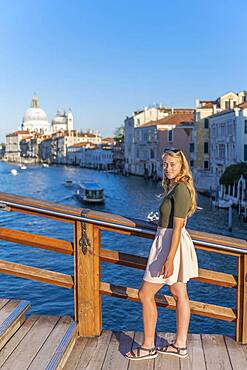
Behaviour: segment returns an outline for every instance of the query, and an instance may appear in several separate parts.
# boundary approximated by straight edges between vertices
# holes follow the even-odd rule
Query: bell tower
[[[32,98],[31,108],[39,108],[40,107],[39,104],[39,100],[36,94],[34,94]]]

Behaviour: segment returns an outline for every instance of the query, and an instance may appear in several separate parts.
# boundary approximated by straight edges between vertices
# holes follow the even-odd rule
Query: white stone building
[[[88,142],[80,143],[74,145],[68,148],[67,159],[67,163],[75,165],[79,165],[82,167],[97,169],[104,170],[108,170],[113,168],[113,151],[111,146],[98,145]]]
[[[235,164],[241,162],[247,162],[247,102],[245,102],[234,106],[234,108],[223,111],[209,117],[210,133],[210,149],[211,147],[210,164],[211,172],[218,180],[228,165]]]
[[[75,130],[71,130],[73,131],[64,131],[66,132],[61,131],[53,134],[52,137],[52,154],[53,160],[55,163],[66,164],[67,162],[67,149],[72,146],[76,144],[90,141],[91,143],[96,144],[100,143],[101,142],[101,138],[100,134],[91,132],[82,133]]]
[[[85,149],[81,164],[82,167],[93,168],[103,170],[108,170],[112,168],[113,164],[113,152],[111,148],[103,147],[102,148],[90,149]]]
[[[203,190],[216,189],[218,179],[214,175],[213,171],[211,171],[211,154],[210,133],[211,133],[209,117],[221,112],[226,112],[233,109],[233,108],[247,100],[247,91],[242,91],[238,93],[229,92],[221,96],[214,100],[196,100],[196,106],[194,118],[194,126],[191,145],[191,160],[190,164],[193,170],[194,181],[198,190]]]
[[[136,147],[137,136],[140,141],[142,140],[139,133],[135,133],[135,130],[140,127],[149,122],[154,122],[169,115],[169,113],[172,111],[162,107],[153,107],[149,108],[144,108],[143,110],[134,112],[131,117],[126,117],[124,124],[124,141],[125,149],[124,147],[125,167],[125,172],[135,174],[140,174],[140,168],[136,168],[136,156],[137,152]],[[143,156],[147,155],[144,152],[142,155]]]
[[[76,165],[82,165],[85,155],[85,150],[88,149],[94,149],[98,147],[94,144],[90,142],[81,142],[79,143],[78,143],[68,147],[67,152],[67,156],[66,158],[67,164]]]
[[[7,161],[20,162],[21,162],[21,151],[20,142],[24,139],[28,137],[30,137],[30,132],[26,130],[20,130],[16,131],[6,135],[6,146],[5,157],[4,157]]]

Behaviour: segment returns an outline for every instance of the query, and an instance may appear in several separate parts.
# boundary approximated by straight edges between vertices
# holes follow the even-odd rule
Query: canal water
[[[32,197],[67,205],[83,207],[73,196],[75,189],[64,187],[64,181],[69,178],[77,182],[85,180],[91,180],[101,183],[105,190],[106,200],[104,205],[93,206],[99,211],[118,214],[124,216],[145,219],[149,212],[158,210],[159,202],[157,195],[162,192],[160,184],[147,181],[140,177],[131,176],[127,177],[91,170],[65,166],[54,166],[47,168],[39,166],[30,166],[25,170],[19,170],[16,165],[0,162],[0,191]],[[0,297],[26,299],[32,302],[31,314],[44,314],[73,315],[73,291],[49,285],[4,275],[0,275]],[[69,274],[73,274],[73,258],[52,252],[6,242],[0,240],[0,259]],[[233,233],[227,231],[227,210],[212,209],[208,197],[198,195],[198,205],[204,209],[199,211],[188,220],[187,228],[213,233],[247,239],[247,224],[239,220],[235,210],[233,210]],[[15,213],[0,211],[0,226],[54,237],[66,240],[73,240],[73,232],[72,225],[42,218]],[[103,328],[114,330],[143,330],[140,304],[120,299],[103,296]],[[236,293],[234,289],[219,287],[194,281],[189,281],[188,288],[190,299],[225,306],[235,307]],[[106,232],[102,232],[102,247],[147,257],[152,240]],[[142,282],[143,271],[121,266],[101,263],[101,280],[107,282],[124,286],[138,288]],[[234,335],[235,324],[200,316],[192,315],[189,329],[191,333],[215,333],[227,335]],[[198,250],[197,254],[200,267],[223,272],[236,274],[236,258]],[[161,331],[176,332],[175,311],[159,308],[159,314],[157,330]],[[18,171],[17,176],[12,176],[9,171],[15,167]],[[162,290],[165,294],[170,294],[166,285]]]

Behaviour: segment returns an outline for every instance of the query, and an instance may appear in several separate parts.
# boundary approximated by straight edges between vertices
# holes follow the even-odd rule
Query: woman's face
[[[167,153],[164,157],[163,162],[163,168],[165,176],[170,180],[171,180],[177,177],[178,174],[180,173],[182,165],[180,160],[171,156],[168,154]]]

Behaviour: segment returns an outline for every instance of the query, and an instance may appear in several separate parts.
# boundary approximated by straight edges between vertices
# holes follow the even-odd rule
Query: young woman
[[[142,305],[144,328],[144,337],[143,344],[139,347],[127,353],[126,357],[131,360],[151,359],[157,357],[158,353],[182,357],[187,357],[187,337],[190,318],[190,309],[189,300],[186,288],[186,283],[190,278],[198,276],[198,265],[197,258],[194,246],[189,234],[185,228],[187,217],[191,216],[196,209],[196,194],[190,169],[185,156],[181,150],[177,149],[166,149],[162,157],[164,173],[162,185],[164,189],[164,194],[162,202],[160,206],[160,214],[157,232],[151,248],[139,295]],[[155,348],[155,333],[157,318],[157,309],[155,301],[155,294],[162,288],[164,284],[168,284],[171,292],[176,302],[176,323],[177,329],[175,342],[163,347]]]

